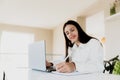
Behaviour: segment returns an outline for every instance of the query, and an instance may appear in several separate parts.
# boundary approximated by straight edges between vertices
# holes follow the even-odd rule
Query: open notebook
[[[49,72],[54,71],[56,70],[52,67],[46,68],[46,51],[45,40],[42,40],[38,42],[35,42],[29,45],[29,51],[28,49],[29,53],[29,58],[28,56],[29,62],[29,68],[33,70],[42,71]]]

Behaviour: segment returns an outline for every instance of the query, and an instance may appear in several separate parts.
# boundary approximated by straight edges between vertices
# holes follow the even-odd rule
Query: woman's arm
[[[94,40],[90,40],[92,41],[88,44],[89,50],[90,51],[87,51],[88,54],[84,56],[88,56],[89,59],[85,62],[83,63],[78,62],[80,61],[74,60],[72,61],[74,62],[76,67],[76,71],[78,71],[82,73],[90,73],[99,72],[103,72],[104,67],[103,66],[103,48],[98,40],[92,39]],[[80,56],[76,57],[79,58],[79,57]],[[85,52],[86,54],[86,51]]]

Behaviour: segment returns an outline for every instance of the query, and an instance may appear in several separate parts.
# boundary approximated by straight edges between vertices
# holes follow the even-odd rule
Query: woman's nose
[[[70,32],[69,35],[69,37],[73,34]]]

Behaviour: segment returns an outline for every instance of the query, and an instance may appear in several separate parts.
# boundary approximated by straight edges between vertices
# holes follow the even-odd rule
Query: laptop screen
[[[27,55],[29,55],[28,60],[29,58],[28,62],[29,60],[29,67],[30,69],[39,70],[46,71],[46,47],[45,49],[46,45],[45,47],[45,42],[43,39],[42,41],[36,42],[29,45],[29,52],[28,50],[29,54]]]

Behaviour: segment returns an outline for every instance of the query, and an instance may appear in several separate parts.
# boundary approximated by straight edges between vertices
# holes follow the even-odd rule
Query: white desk
[[[9,70],[6,70],[6,76],[7,80],[120,80],[120,75],[116,75],[106,74],[99,74],[101,73],[97,74],[86,74],[76,75],[68,76],[55,74],[43,72],[31,70],[25,69],[18,69],[14,70],[13,69]]]

